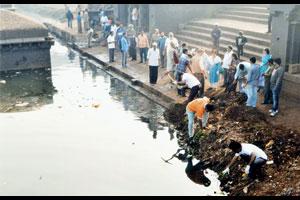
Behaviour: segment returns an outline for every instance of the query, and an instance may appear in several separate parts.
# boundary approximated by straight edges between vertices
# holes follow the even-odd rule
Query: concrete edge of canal
[[[166,95],[162,92],[155,88],[148,85],[144,82],[140,80],[139,80],[128,73],[124,72],[117,67],[118,66],[111,65],[106,61],[104,59],[98,58],[94,55],[80,48],[76,43],[76,36],[71,32],[67,30],[65,30],[55,25],[48,23],[44,23],[45,25],[48,29],[50,33],[52,33],[61,39],[68,44],[72,48],[88,58],[95,61],[103,66],[103,68],[100,68],[108,72],[112,72],[114,73],[109,73],[113,76],[117,75],[122,77],[123,81],[128,80],[126,81],[129,85],[129,86],[137,90],[141,93],[157,103],[162,106],[168,109],[169,108],[171,104],[176,102],[176,100]],[[139,88],[143,88],[145,90],[143,91],[139,90]]]

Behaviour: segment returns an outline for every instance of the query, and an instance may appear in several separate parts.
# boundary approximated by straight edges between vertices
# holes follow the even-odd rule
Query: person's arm
[[[251,156],[250,160],[248,164],[249,166],[253,163],[256,158],[256,155],[253,153],[251,153],[250,156]]]
[[[230,162],[222,173],[224,174],[229,173],[229,169],[235,162],[239,156],[235,155],[232,159],[231,162]]]
[[[187,67],[190,71],[193,75],[194,73],[190,65],[190,62],[189,64],[188,62]]]

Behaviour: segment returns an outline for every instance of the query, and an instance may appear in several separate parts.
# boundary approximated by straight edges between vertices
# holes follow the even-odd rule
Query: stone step
[[[246,13],[246,11],[250,12],[261,13],[269,13],[269,12],[268,8],[255,7],[247,6],[248,7],[244,6],[236,6],[235,5],[234,10],[245,11]]]
[[[201,39],[196,40],[196,39],[189,37],[181,35],[177,35],[176,37],[181,41],[186,43],[193,44],[199,46],[204,46],[208,48],[212,48],[212,42],[211,40]],[[257,57],[255,58],[260,58],[262,53],[262,51],[258,52],[247,49],[247,48],[248,47],[244,48],[244,56],[249,58],[253,56]],[[220,42],[220,50],[225,51],[227,50],[228,45],[224,44],[225,43]],[[233,49],[236,53],[236,49],[237,50],[235,46],[233,46]]]
[[[184,29],[179,32],[179,33],[183,33],[197,38],[199,33],[205,33],[210,35],[212,29],[211,28],[199,27],[190,25],[186,25]],[[247,37],[248,41],[248,43],[252,43],[258,45],[267,46],[265,47],[270,47],[271,45],[270,39],[264,39],[257,37],[246,35],[245,36]],[[223,31],[222,32],[222,37],[226,37],[226,38],[235,40],[235,39],[238,34],[237,32]]]
[[[266,30],[264,31],[267,31],[267,26],[261,25],[262,24],[248,23],[242,23],[243,24],[243,27],[239,26],[241,23],[240,21],[235,22],[234,20],[226,20],[227,22],[230,21],[230,24],[228,23],[225,25],[222,23],[223,19],[212,19],[214,20],[207,21],[202,20],[192,21],[187,24],[188,25],[196,26],[199,27],[203,27],[212,29],[214,27],[214,23],[217,22],[218,22],[219,26],[223,32],[224,31],[225,31],[237,33],[240,31],[243,31],[245,35],[253,36],[255,37],[259,37],[263,39],[268,39],[272,38],[267,34],[260,29],[265,28]],[[254,27],[259,27],[257,30],[262,32],[256,32],[254,31],[255,29]],[[254,29],[250,31],[249,28]],[[246,28],[247,26],[247,30]]]
[[[208,53],[210,53],[212,48],[210,47],[205,46],[201,46],[194,44],[186,42],[187,46],[189,49],[196,48],[196,49],[201,48],[205,49]],[[226,51],[226,50],[222,48],[220,48],[218,54],[221,58],[222,60],[224,56],[224,55]],[[242,61],[248,61],[249,63],[249,58],[251,57],[241,56],[240,59]],[[261,63],[261,57],[256,57],[257,61],[256,63],[260,65]],[[236,53],[235,49],[234,52],[235,53]]]
[[[236,4],[236,6],[245,7],[250,7],[265,8],[269,8],[270,6],[270,4]]]
[[[266,19],[257,18],[253,17],[249,17],[236,15],[231,13],[232,14],[227,14],[219,13],[221,14],[217,14],[217,18],[229,19],[239,21],[246,22],[250,22],[263,24],[267,24],[268,22],[268,20]]]
[[[192,43],[193,43],[197,44],[199,40],[210,41],[212,41],[210,34],[198,34],[198,37],[195,37],[181,32],[177,34],[177,37],[186,37],[188,38],[190,42],[193,41]],[[266,49],[266,46],[264,46],[252,44],[248,42],[245,46],[244,49],[245,49],[256,52],[262,52],[265,47]],[[223,44],[227,46],[230,45],[235,46],[235,40],[223,37],[221,37],[220,40],[220,44]]]
[[[220,12],[220,13],[227,14],[232,14],[240,16],[251,17],[259,18],[261,19],[265,19],[267,20],[269,16],[269,13],[268,12],[258,13],[260,12],[248,11],[242,11],[238,9],[233,9],[235,10],[225,10]]]

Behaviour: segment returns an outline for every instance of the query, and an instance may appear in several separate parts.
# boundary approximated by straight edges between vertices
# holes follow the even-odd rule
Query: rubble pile
[[[220,174],[219,178],[221,182],[221,189],[233,195],[299,195],[300,190],[299,175],[300,165],[299,167],[300,141],[297,136],[298,132],[279,126],[272,126],[268,121],[268,117],[263,113],[254,108],[248,108],[244,105],[246,100],[245,96],[241,94],[232,95],[221,92],[215,92],[205,95],[211,98],[217,106],[217,110],[210,114],[209,123],[208,127],[202,131],[198,125],[195,130],[195,136],[199,141],[199,145],[195,146],[193,152],[194,156],[200,160],[209,160],[211,169]],[[245,163],[241,161],[236,162],[231,168],[229,176],[221,173],[234,155],[227,147],[230,139],[236,140],[240,142],[251,143],[256,145],[264,150],[268,156],[269,161],[273,161],[273,164],[267,164],[264,171],[265,175],[262,179],[249,186],[247,177],[244,173]],[[187,135],[187,116],[184,117],[185,105],[174,105],[171,109],[164,114],[167,120],[171,119],[177,129]],[[245,191],[245,186],[248,186]]]

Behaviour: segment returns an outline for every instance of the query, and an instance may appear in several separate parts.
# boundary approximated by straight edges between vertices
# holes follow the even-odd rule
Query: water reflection
[[[36,69],[34,70],[27,70],[19,72],[15,72],[1,73],[0,79],[5,81],[5,83],[0,84],[0,112],[10,112],[25,111],[29,111],[41,106],[53,103],[53,96],[55,89],[52,83],[51,69]]]
[[[133,90],[127,85],[123,82],[113,77],[110,77],[110,91],[109,93],[115,101],[116,100],[122,102],[124,107],[124,110],[133,112],[141,121],[147,123],[149,130],[153,131],[153,138],[156,139],[159,130],[164,130],[164,127],[167,127],[167,123],[164,120],[163,115],[163,111],[162,107],[156,104],[152,101],[143,96],[139,93]],[[170,140],[174,138],[171,132]]]
[[[76,54],[74,53],[74,49],[73,51],[69,46],[68,48],[68,57],[71,63],[73,63],[75,59]]]

